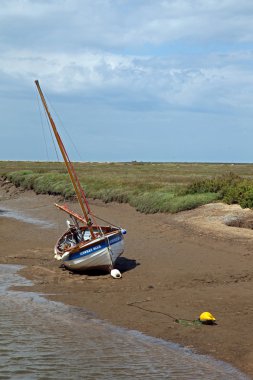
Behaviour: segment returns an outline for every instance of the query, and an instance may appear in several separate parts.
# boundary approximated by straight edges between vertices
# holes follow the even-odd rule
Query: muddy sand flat
[[[253,377],[253,331],[252,327],[253,315],[253,231],[247,228],[231,227],[225,224],[243,225],[242,221],[247,220],[249,227],[253,216],[252,210],[243,210],[238,206],[228,206],[221,204],[206,205],[195,210],[184,212],[174,215],[165,214],[147,215],[140,214],[128,205],[107,204],[97,201],[90,201],[94,213],[127,229],[125,252],[118,262],[118,268],[123,272],[123,279],[115,280],[106,274],[89,276],[71,273],[59,267],[59,262],[53,259],[53,249],[56,239],[65,229],[65,215],[53,206],[54,202],[61,202],[58,198],[51,196],[36,195],[32,192],[21,192],[8,185],[0,186],[0,209],[13,210],[20,213],[7,218],[0,212],[0,238],[1,242],[0,263],[19,264],[25,266],[20,273],[33,281],[34,285],[30,290],[48,294],[48,298],[72,305],[83,307],[96,313],[97,317],[107,320],[116,325],[138,330],[152,336],[158,337],[184,345],[199,353],[207,354],[230,363]],[[209,311],[216,317],[218,324],[214,326],[197,325],[189,323],[176,323],[175,319],[195,320],[203,311]],[[29,218],[24,221],[14,218],[23,216],[34,218],[45,223],[31,224]],[[71,207],[77,207],[74,202]]]

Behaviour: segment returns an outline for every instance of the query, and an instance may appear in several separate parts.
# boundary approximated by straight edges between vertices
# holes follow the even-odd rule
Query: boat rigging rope
[[[47,160],[50,161],[48,151],[48,147],[47,147],[45,131],[42,115],[41,106],[41,104],[39,100],[39,96],[37,90],[36,92],[36,97],[37,99],[40,116],[41,123],[43,134],[44,141],[46,149]],[[57,161],[60,162],[58,154],[56,147],[54,138],[53,137],[52,130],[51,130],[49,122],[45,109],[44,110],[46,118],[45,116],[45,118],[47,122],[48,127],[51,137],[54,146],[55,154],[56,152]],[[47,100],[48,102],[48,99]]]
[[[38,104],[38,108],[39,108],[41,122],[43,133],[44,140],[46,148],[47,157],[48,161],[50,161],[49,158],[48,149],[46,141],[45,129],[43,121],[41,108],[41,104],[39,100],[39,96],[37,90],[36,92],[36,96]],[[47,116],[46,110],[44,108],[45,117],[50,134],[52,142],[53,142],[54,149],[58,163],[60,163],[60,161],[56,146],[54,137],[53,136],[52,130],[50,126],[49,120]],[[57,224],[58,232],[60,232],[60,217],[58,213],[57,214]],[[40,206],[43,207],[45,206]],[[38,206],[37,208],[39,208]],[[34,209],[36,209],[35,207]],[[48,99],[47,100],[48,102]]]
[[[110,225],[119,229],[121,229],[121,227],[114,224],[104,219],[102,219],[102,218],[97,216],[92,213],[91,215],[97,219],[104,222],[105,223]]]
[[[96,221],[98,219],[107,223],[112,226],[119,228],[111,223],[104,220],[95,216],[91,211],[84,192],[78,178],[72,162],[71,162],[59,135],[58,136],[62,146],[61,152],[69,173],[70,174],[70,170],[72,174],[71,179],[77,193],[78,190],[78,198],[80,205],[85,215],[87,212],[87,216],[90,216],[89,220],[87,220],[87,226],[92,229],[93,221],[95,226],[99,229],[101,236],[105,236],[104,235],[103,231]],[[64,126],[59,116],[47,98],[46,99],[43,93],[41,97],[42,98],[42,102],[44,106],[44,110],[46,117],[47,122],[53,143],[58,162],[60,162],[58,154],[56,147],[55,140],[53,136],[52,128],[50,127],[51,121],[51,116],[49,112],[47,104],[49,104],[51,109],[53,110],[56,115],[69,139],[74,147],[79,156],[80,155],[73,141]],[[38,94],[36,91],[38,102],[40,105]],[[39,87],[38,82],[39,81],[35,81],[37,87]],[[54,133],[58,133],[57,129]],[[59,142],[55,135],[57,141],[59,145]],[[86,210],[84,211],[85,206],[86,206]],[[39,94],[41,91],[39,88]],[[42,122],[42,116],[41,119]]]
[[[48,98],[48,96],[47,95],[46,100],[50,107],[51,108],[58,119],[62,128],[62,129],[71,143],[78,156],[80,160],[81,163],[83,160],[80,153],[77,148],[77,147],[74,142],[70,135],[65,127],[65,126],[62,120],[56,110],[51,103]]]
[[[44,110],[48,126],[50,133],[54,148],[57,159],[57,160],[60,164],[60,161],[58,153],[56,147],[55,140],[54,140],[52,131],[50,125],[47,115],[46,111]]]

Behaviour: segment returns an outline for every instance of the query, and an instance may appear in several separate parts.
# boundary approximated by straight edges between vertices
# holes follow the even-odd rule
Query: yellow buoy
[[[204,324],[214,324],[216,322],[216,318],[209,312],[204,312],[200,314],[199,318],[200,322],[202,322]]]

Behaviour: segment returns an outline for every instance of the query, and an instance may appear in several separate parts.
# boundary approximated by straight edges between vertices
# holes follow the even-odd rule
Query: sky
[[[253,162],[253,0],[0,0],[0,160],[11,160],[54,161],[58,159],[51,138],[50,132],[38,99],[34,81],[38,79],[52,111],[57,126],[70,156],[73,161],[139,161],[166,162]]]

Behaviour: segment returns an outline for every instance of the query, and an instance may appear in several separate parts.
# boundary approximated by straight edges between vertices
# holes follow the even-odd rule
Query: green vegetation
[[[183,210],[191,209],[207,203],[222,200],[228,203],[238,203],[243,207],[253,207],[253,165],[247,164],[219,164],[175,163],[151,163],[133,162],[131,163],[75,163],[74,165],[81,183],[84,188],[87,197],[110,202],[128,203],[140,211],[145,213],[168,212],[174,213]],[[74,197],[74,191],[63,163],[43,162],[24,162],[0,161],[0,175],[4,178],[25,189],[31,189],[38,193],[46,193],[64,196],[66,198]]]
[[[184,194],[195,194],[212,193],[216,193],[219,199],[229,204],[239,204],[243,208],[253,208],[253,180],[249,178],[243,178],[230,172],[230,173],[220,176],[208,179],[199,180],[194,182],[186,187],[182,192]]]

